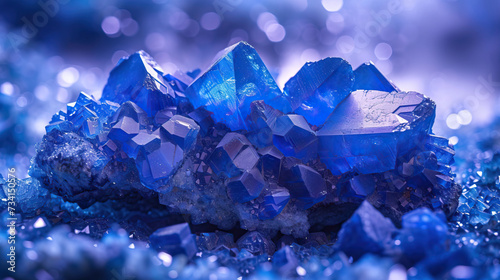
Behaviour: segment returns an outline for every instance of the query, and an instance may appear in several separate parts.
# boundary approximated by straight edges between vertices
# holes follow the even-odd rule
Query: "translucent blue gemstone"
[[[421,208],[405,214],[402,218],[402,229],[395,239],[400,241],[397,243],[400,244],[397,248],[401,249],[405,259],[411,265],[421,260],[427,256],[438,254],[446,250],[448,235],[448,228],[445,222],[427,208]]]
[[[124,143],[132,138],[138,134],[139,134],[140,126],[138,122],[133,119],[126,116],[121,119],[111,128],[109,133],[108,138],[118,143]]]
[[[315,204],[324,200],[327,192],[326,187],[326,183],[320,174],[312,168],[302,164],[294,164],[291,168],[284,171],[280,177],[280,182],[290,191],[291,197],[297,199],[299,206],[304,209],[307,209],[311,207]]]
[[[213,112],[215,121],[224,123],[232,130],[247,129],[245,120],[250,113],[250,102],[257,100],[262,100],[267,104],[283,112],[288,113],[291,109],[289,103],[283,96],[279,88],[271,75],[254,48],[244,42],[240,42],[224,50],[216,57],[215,62],[209,69],[195,80],[185,92],[186,95],[195,107],[206,106],[207,110]]]
[[[157,112],[154,118],[154,121],[156,125],[161,125],[168,121],[171,118],[177,113],[177,108],[175,107],[168,107],[158,112]]]
[[[289,276],[296,271],[297,265],[299,264],[299,260],[293,251],[289,246],[285,246],[274,253],[272,262],[273,268],[279,271],[281,275],[285,276],[285,277]]]
[[[305,117],[309,123],[319,126],[323,124],[327,118],[341,101],[345,99],[353,89],[354,76],[351,65],[341,58],[328,58],[315,62],[308,62],[299,70],[297,74],[288,81],[285,85],[284,94],[290,102],[294,112]]]
[[[109,157],[113,156],[118,149],[118,145],[112,140],[108,140],[100,147],[103,152]]]
[[[349,180],[351,190],[352,190],[355,196],[362,198],[364,198],[373,193],[374,189],[375,189],[376,183],[373,176],[367,175],[358,175]]]
[[[112,117],[111,123],[117,122],[126,116],[132,119],[136,122],[139,123],[141,129],[144,129],[149,125],[148,116],[145,111],[134,103],[129,101],[127,101],[118,108],[118,109]]]
[[[132,158],[136,158],[140,150],[145,154],[149,154],[160,148],[161,144],[161,140],[159,136],[155,134],[150,134],[142,130],[141,132],[125,143],[121,148],[126,152],[128,156]]]
[[[243,174],[239,176],[229,179],[227,183],[227,192],[229,197],[235,202],[242,203],[247,202],[258,197],[262,191],[265,185],[264,179],[258,169],[254,168],[250,170],[243,172]]]
[[[285,188],[277,188],[265,192],[264,197],[263,208],[259,214],[259,220],[266,220],[271,219],[279,215],[283,210],[288,203],[290,199],[290,195],[289,191]]]
[[[246,170],[250,170],[258,164],[259,155],[245,136],[237,133],[227,133],[219,143],[216,148],[210,156],[208,160],[208,163],[214,172],[219,175],[224,174],[229,177],[237,176]]]
[[[355,212],[350,219],[345,222],[339,232],[336,247],[348,255],[357,259],[366,253],[381,254],[389,248],[392,235],[396,230],[396,229],[390,220],[386,218],[379,212],[368,202],[364,201],[361,205]]]
[[[250,231],[245,234],[237,241],[237,245],[240,250],[246,249],[246,250],[254,255],[260,255],[265,254],[272,255],[275,251],[275,244],[269,239],[260,233],[256,231]]]
[[[152,247],[158,250],[166,252],[171,255],[175,255],[184,254],[189,258],[193,257],[197,250],[196,242],[194,237],[191,233],[188,223],[183,223],[158,229],[150,235],[149,239]]]
[[[375,66],[371,61],[366,63],[362,64],[354,70],[354,83],[353,90],[374,90],[387,92],[398,91],[400,90],[386,78]]]
[[[101,123],[98,118],[89,118],[83,122],[82,128],[82,132],[86,138],[93,138],[100,134],[102,130],[102,126]]]
[[[289,115],[284,115],[277,118],[272,127],[274,145],[286,156],[291,156],[299,158],[306,162],[317,157],[318,143],[318,139],[314,131],[312,131],[304,117],[300,115],[291,114]]]
[[[250,130],[246,135],[250,141],[255,146],[259,148],[264,148],[272,145],[273,141],[273,135],[271,127],[273,127],[275,122],[278,117],[283,115],[282,111],[277,110],[261,101],[253,101],[250,106],[251,108],[251,112],[246,119],[247,126]]]
[[[140,151],[137,156],[136,162],[140,175],[148,182],[153,182],[159,180],[168,178],[176,166],[182,161],[184,153],[182,149],[174,144],[169,142],[162,142],[159,148],[149,153]],[[158,186],[150,185],[146,185],[151,188],[155,188]]]
[[[270,146],[265,148],[257,150],[260,156],[259,168],[265,177],[272,178],[278,179],[280,174],[282,162],[284,156],[275,146]]]
[[[416,147],[425,136],[430,132],[435,116],[435,105],[431,100],[416,92],[394,92],[390,93],[378,91],[355,91],[345,99],[329,117],[325,124],[317,133],[319,140],[319,158],[324,162],[334,175],[339,175],[353,170],[362,174],[378,173],[394,169],[398,155],[406,152]]]
[[[100,103],[96,101],[90,96],[82,92],[78,97],[76,102],[68,104],[67,107],[67,120],[71,122],[74,130],[76,131],[81,129],[88,120],[92,121],[90,124],[95,124],[93,129],[87,122],[87,126],[83,128],[83,133],[88,137],[94,137],[100,133],[102,123],[99,122],[98,114],[96,113],[99,109]]]
[[[174,143],[179,146],[185,151],[189,150],[195,141],[197,137],[200,130],[200,126],[193,120],[189,118],[179,115],[175,115],[162,125],[159,132],[163,142],[168,141]]]
[[[196,238],[196,242],[199,248],[206,250],[211,251],[221,246],[225,246],[227,248],[235,248],[236,246],[234,242],[234,238],[233,234],[220,231],[215,231],[217,232],[202,233]]]
[[[272,127],[276,121],[277,118],[284,114],[280,111],[275,109],[271,106],[267,105],[264,101],[258,100],[260,101],[253,101],[250,105],[250,114],[246,117],[247,127],[252,130],[258,130],[269,127]]]
[[[45,128],[47,133],[51,132],[53,130],[58,130],[62,132],[69,132],[73,130],[73,128],[71,122],[67,121],[55,121],[57,122],[52,122],[48,125]]]
[[[135,103],[145,111],[149,117],[153,117],[156,113],[164,108],[177,105],[176,97],[178,97],[176,93],[170,86],[168,82],[163,78],[161,69],[146,52],[141,51],[131,55],[127,58],[121,60],[111,72],[107,83],[103,91],[101,100],[106,100],[121,104],[127,101],[131,101]]]
[[[188,85],[192,82],[192,78],[182,73],[175,73],[176,76],[169,74],[164,75],[164,78],[169,84],[176,92],[182,93],[187,89]]]
[[[434,135],[428,135],[425,140],[425,147],[429,150],[433,152],[436,156],[438,163],[444,165],[452,165],[454,162],[454,158],[455,152],[452,146],[450,146],[447,138],[441,137]]]
[[[213,113],[207,110],[206,109],[206,108],[202,106],[203,107],[199,107],[193,111],[188,114],[189,117],[194,120],[200,125],[202,133],[205,134],[208,132],[209,128],[213,126],[214,122],[212,117]]]

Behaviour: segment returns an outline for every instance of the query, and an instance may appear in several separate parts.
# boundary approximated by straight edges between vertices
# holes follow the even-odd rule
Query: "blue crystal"
[[[83,134],[86,138],[93,138],[97,136],[101,133],[102,129],[102,127],[101,123],[98,118],[92,118],[84,121],[82,126],[82,130]]]
[[[237,278],[262,279],[281,277],[314,279],[374,277],[384,279],[399,275],[404,278],[454,277],[467,266],[479,267],[460,248],[474,248],[489,255],[484,258],[488,262],[500,256],[496,247],[500,207],[498,175],[500,155],[489,165],[482,176],[465,174],[457,179],[466,184],[463,194],[452,173],[455,152],[446,139],[430,134],[435,114],[435,103],[418,93],[398,91],[372,64],[362,65],[353,72],[348,63],[336,57],[306,64],[286,85],[283,95],[255,51],[243,42],[226,50],[209,70],[201,75],[186,73],[164,74],[149,56],[141,51],[121,61],[113,70],[100,102],[83,93],[63,111],[54,115],[36,152],[28,179],[18,181],[19,235],[20,253],[32,254],[19,259],[19,267],[27,268],[19,278],[44,277],[53,270],[72,278],[91,278],[91,275],[67,274],[67,267],[76,267],[76,263],[60,265],[62,254],[45,253],[58,246],[80,254],[82,260],[104,259],[106,270],[119,267],[118,271],[132,270],[143,279],[167,278],[188,279],[208,278],[233,279]],[[67,223],[75,234],[70,238],[50,229],[61,223]],[[5,210],[1,217],[0,244],[7,244],[5,225],[9,216]],[[89,267],[103,272],[105,278],[113,278],[101,265],[91,262]],[[6,200],[6,182],[0,177],[0,199]],[[42,263],[33,259],[33,251],[48,259]],[[125,228],[116,232],[113,223],[118,223]],[[87,235],[93,239],[68,242]],[[189,223],[162,228],[185,220]],[[55,239],[49,242],[44,237],[48,234]],[[140,263],[140,268],[123,264]],[[449,229],[444,214],[451,219]],[[275,252],[274,239],[281,250]],[[1,200],[0,210],[8,206]],[[198,236],[191,235],[190,224]]]
[[[134,103],[129,101],[127,101],[120,106],[112,117],[112,119],[109,123],[113,123],[118,121],[124,117],[128,117],[132,119],[136,122],[140,124],[140,128],[143,129],[147,127],[149,123],[148,116],[146,112]]]
[[[168,141],[172,142],[179,146],[185,151],[189,150],[195,141],[197,137],[200,130],[200,126],[196,122],[189,118],[179,115],[175,115],[166,122],[160,127],[160,135],[163,142]]]
[[[280,174],[282,162],[284,156],[279,149],[274,146],[269,146],[258,150],[260,157],[259,167],[263,175],[269,178],[273,178],[278,179]]]
[[[139,151],[136,162],[139,172],[144,179],[148,182],[152,182],[168,178],[174,169],[182,160],[184,154],[182,148],[170,142],[162,142],[159,148],[150,152],[144,151]],[[150,185],[148,185],[150,187],[157,188]]]
[[[225,246],[227,248],[235,248],[236,244],[234,243],[234,239],[233,234],[220,231],[215,231],[217,232],[202,233],[197,237],[196,242],[199,248],[203,250],[207,250],[210,251],[215,249],[221,246]]]
[[[278,117],[283,115],[282,111],[277,110],[261,101],[253,101],[250,105],[251,110],[250,114],[246,117],[246,123],[250,130],[246,135],[253,145],[259,148],[264,148],[273,145],[273,136],[272,129]]]
[[[363,198],[364,198],[372,193],[373,193],[374,189],[375,189],[376,183],[373,177],[368,175],[358,175],[349,180],[350,186],[351,190],[352,189],[356,196]]]
[[[325,199],[327,191],[325,182],[321,175],[312,168],[302,164],[296,164],[281,174],[280,178],[280,182],[290,191],[291,197],[297,199],[300,205],[303,209],[307,209],[311,207],[315,204]]]
[[[67,121],[55,121],[57,122],[52,122],[48,125],[45,127],[46,131],[46,133],[50,133],[53,129],[58,130],[64,132],[68,132],[72,130],[72,126],[71,122]]]
[[[419,141],[430,132],[435,116],[435,104],[423,95],[413,92],[394,92],[390,93],[378,91],[355,91],[345,99],[329,117],[325,124],[317,133],[319,140],[319,155],[321,159],[328,167],[334,175],[339,175],[353,170],[362,174],[378,173],[394,169],[398,155],[406,152],[418,145]]]
[[[161,125],[168,121],[171,118],[177,113],[177,108],[175,107],[168,107],[158,112],[157,112],[154,118],[154,121],[156,125]]]
[[[375,66],[371,61],[366,63],[362,64],[354,70],[354,83],[353,90],[374,90],[387,92],[398,91],[400,90],[386,78]]]
[[[272,255],[275,250],[275,244],[269,239],[257,231],[250,231],[245,234],[237,241],[237,245],[240,250],[245,249],[254,255],[260,255],[265,254]]]
[[[263,206],[263,208],[259,214],[259,220],[266,220],[271,219],[279,215],[283,210],[288,203],[290,199],[290,195],[289,191],[285,188],[279,188],[275,189],[272,189],[268,191],[265,191]]]
[[[192,234],[188,223],[183,223],[158,229],[150,235],[151,246],[161,251],[167,252],[168,254],[173,255],[184,254],[189,258],[193,257],[197,250],[196,240]]]
[[[195,107],[205,106],[210,111],[214,113],[214,120],[218,122],[223,122],[232,130],[246,129],[245,119],[250,113],[250,102],[257,100],[262,100],[267,104],[286,113],[290,112],[290,106],[287,100],[283,97],[279,88],[271,75],[253,47],[244,42],[240,42],[224,50],[216,57],[215,62],[209,69],[195,80],[185,92],[186,95]]]
[[[290,102],[293,110],[296,114],[302,115],[310,123],[318,126],[323,124],[327,118],[334,110],[338,104],[348,96],[353,89],[354,76],[351,65],[341,58],[328,58],[315,62],[308,62],[299,70],[297,74],[288,81],[285,85],[284,93]]]
[[[398,240],[399,248],[401,249],[406,261],[410,262],[410,266],[428,256],[441,253],[446,250],[446,242],[448,239],[448,229],[446,223],[439,217],[426,208],[421,208],[405,214],[402,218],[402,229],[395,239]]]
[[[292,272],[293,272],[297,269],[296,268],[299,263],[299,261],[292,249],[288,246],[284,246],[284,247],[274,253],[273,258],[272,265],[273,263],[273,268],[279,270],[280,274],[284,276],[291,276]]]
[[[237,176],[246,170],[250,170],[255,167],[259,159],[259,155],[245,136],[237,133],[227,133],[217,146],[208,160],[208,162],[214,172],[219,175],[224,174],[229,177]]]
[[[103,91],[101,100],[108,100],[120,104],[131,100],[144,110],[149,117],[153,117],[156,113],[164,108],[177,105],[177,101],[178,93],[174,91],[163,77],[162,72],[158,66],[147,53],[141,51],[131,55],[127,58],[121,60],[111,72],[107,83]]]
[[[201,127],[201,131],[205,134],[209,131],[209,128],[213,126],[214,122],[212,117],[213,113],[209,111],[204,107],[198,107],[198,108],[188,114],[188,116],[198,123]]]
[[[318,139],[314,131],[312,131],[303,116],[291,114],[278,117],[275,122],[272,128],[274,145],[286,156],[291,156],[299,158],[306,162],[317,157]]]
[[[118,143],[124,143],[139,134],[140,126],[138,122],[127,116],[125,116],[117,122],[110,130],[108,137],[112,140]]]
[[[145,154],[149,154],[156,150],[160,148],[161,144],[161,140],[159,136],[155,134],[150,134],[142,130],[141,132],[126,142],[122,147],[123,151],[127,153],[128,156],[135,159],[140,151]]]
[[[227,188],[228,196],[235,202],[242,203],[247,202],[258,197],[265,185],[264,179],[258,169],[254,168],[244,172],[241,176],[231,178],[227,183]]]
[[[380,254],[386,251],[390,244],[393,232],[397,231],[396,229],[390,220],[386,218],[379,212],[368,202],[365,200],[348,221],[344,222],[338,235],[338,239],[336,243],[337,247],[348,255],[353,257],[356,259],[367,253]]]

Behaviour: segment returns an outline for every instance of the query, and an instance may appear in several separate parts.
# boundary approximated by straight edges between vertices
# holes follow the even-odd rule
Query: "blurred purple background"
[[[438,111],[434,132],[449,137],[458,150],[477,128],[486,127],[499,115],[497,108],[500,85],[500,1],[432,0],[347,1],[337,0],[248,1],[240,0],[150,0],[142,1],[120,0],[109,1],[87,0],[42,0],[38,1],[3,0],[0,5],[0,173],[4,173],[7,167],[18,166],[20,177],[24,177],[31,157],[35,152],[34,144],[40,140],[52,115],[74,100],[81,90],[98,98],[112,68],[120,58],[141,49],[151,54],[167,73],[207,68],[218,51],[240,40],[246,40],[256,48],[281,87],[307,61],[313,61],[329,56],[338,56],[347,60],[355,67],[369,59],[401,89],[419,91],[436,100]],[[488,133],[500,133],[494,129]]]

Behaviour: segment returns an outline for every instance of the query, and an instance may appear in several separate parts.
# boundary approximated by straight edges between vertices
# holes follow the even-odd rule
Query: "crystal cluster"
[[[100,101],[82,92],[76,101],[54,116],[32,162],[29,179],[20,181],[23,190],[17,198],[26,217],[42,217],[47,225],[70,222],[79,235],[83,232],[100,239],[114,222],[133,232],[134,238],[148,242],[163,262],[184,257],[196,262],[199,269],[206,260],[216,259],[220,265],[234,268],[239,274],[259,276],[268,273],[285,276],[305,276],[318,279],[357,262],[344,275],[370,264],[370,258],[389,257],[388,268],[394,262],[410,267],[419,264],[422,275],[439,276],[431,268],[435,263],[421,264],[436,254],[446,252],[457,254],[446,245],[451,241],[445,218],[455,214],[461,192],[450,167],[454,161],[454,151],[446,139],[431,134],[436,111],[434,102],[422,94],[402,91],[385,78],[370,62],[353,70],[349,63],[337,57],[307,63],[286,84],[282,93],[255,50],[243,41],[222,51],[208,71],[170,74],[165,74],[149,55],[141,51],[121,60],[111,72]],[[312,256],[320,256],[328,260],[317,265],[326,273],[315,275]],[[189,277],[189,267],[184,267],[183,277]],[[451,263],[441,271],[451,270],[456,263]],[[272,266],[264,265],[271,258]]]

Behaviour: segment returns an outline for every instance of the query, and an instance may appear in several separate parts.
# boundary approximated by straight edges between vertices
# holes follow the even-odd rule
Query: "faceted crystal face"
[[[269,191],[264,197],[264,206],[263,210],[259,214],[259,219],[264,220],[271,219],[275,217],[280,214],[288,203],[290,199],[290,194],[288,190],[284,188],[280,188],[278,189],[274,189]]]
[[[303,209],[307,209],[311,207],[315,204],[325,199],[326,193],[326,185],[324,180],[321,175],[311,168],[302,164],[297,164],[292,167],[281,175],[280,180],[286,188],[290,191],[291,197],[298,200],[300,205]]]
[[[273,143],[284,155],[296,157],[305,161],[306,162],[312,159],[316,158],[318,142],[315,132],[311,130],[308,124],[302,115],[289,114],[277,118],[272,128],[273,136]]]
[[[352,90],[374,90],[387,92],[398,91],[400,90],[394,85],[377,69],[373,63],[368,62],[361,65],[356,69],[354,71],[355,82]]]
[[[216,62],[203,74],[194,81],[186,91],[186,95],[195,107],[206,106],[207,110],[213,112],[216,121],[225,123],[231,130],[247,129],[245,121],[250,112],[250,105],[252,101],[258,100],[262,100],[267,104],[283,112],[290,112],[290,106],[287,100],[283,97],[279,88],[270,73],[253,47],[244,42],[240,42],[228,48],[219,54],[216,58]]]
[[[308,62],[299,70],[297,74],[288,81],[285,86],[284,93],[287,98],[290,102],[294,112],[305,117],[310,124],[317,125],[322,125],[327,118],[336,107],[353,89],[353,84],[354,76],[351,65],[341,58],[327,58],[316,62]]]
[[[258,169],[254,168],[250,171],[246,171],[240,176],[236,177],[229,180],[227,185],[229,197],[235,202],[242,203],[247,202],[258,197],[265,185],[264,180]]]
[[[127,141],[132,138],[138,134],[139,134],[139,130],[140,126],[138,122],[137,123],[134,119],[125,116],[114,125],[110,131],[108,135],[109,138],[118,142],[123,143]]]
[[[256,165],[259,158],[258,154],[246,137],[237,133],[227,133],[220,142],[210,157],[208,162],[214,172],[220,175],[224,174],[229,177],[237,176],[246,170],[251,170]]]
[[[343,224],[338,237],[337,246],[348,255],[357,259],[366,253],[382,253],[387,249],[391,240],[392,234],[397,230],[390,220],[386,218],[372,206],[369,202],[365,201],[361,205],[356,211],[350,219]]]
[[[180,146],[184,150],[189,150],[196,138],[200,130],[200,126],[193,120],[183,116],[179,115],[175,115],[162,125],[160,129],[160,135],[163,139],[168,140]]]
[[[141,51],[121,60],[111,73],[103,92],[101,100],[109,100],[120,104],[128,101],[132,101],[140,107],[151,117],[164,108],[177,105],[176,96],[176,92],[172,89],[167,81],[163,78],[161,69],[146,52]]]
[[[390,93],[378,91],[355,91],[344,100],[330,116],[323,127],[317,132],[319,143],[319,155],[321,159],[336,176],[346,172],[354,170],[363,174],[377,173],[394,169],[398,153],[410,150],[416,146],[425,135],[429,133],[434,120],[435,110],[435,104],[423,95],[413,92],[394,92]]]
[[[255,255],[268,254],[272,254],[275,250],[275,244],[270,240],[260,233],[256,231],[251,231],[253,232],[248,232],[239,239],[237,243],[239,249],[245,249],[251,253]]]
[[[151,246],[162,251],[166,252],[171,255],[185,254],[189,259],[195,254],[197,250],[196,246],[196,242],[187,223],[170,226],[156,230],[150,237]]]

